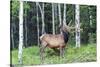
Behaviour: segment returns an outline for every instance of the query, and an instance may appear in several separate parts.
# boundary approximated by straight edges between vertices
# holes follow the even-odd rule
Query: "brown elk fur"
[[[43,44],[45,42],[44,46],[47,46],[51,48],[56,48],[61,46],[62,48],[64,45],[63,46],[64,42],[63,35],[60,34],[56,35],[48,34],[44,34],[40,39]],[[60,44],[61,44],[61,45],[60,46]]]
[[[69,33],[68,28],[66,26],[62,26],[60,29],[62,33],[60,34],[55,35],[51,34],[44,34],[40,37],[41,45],[41,56],[43,61],[43,54],[45,47],[50,47],[48,48],[56,49],[54,48],[60,49],[60,55],[63,56],[64,54],[64,49],[66,45],[67,41],[68,43]]]

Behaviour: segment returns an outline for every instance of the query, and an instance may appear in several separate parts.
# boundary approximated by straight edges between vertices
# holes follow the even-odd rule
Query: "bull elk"
[[[60,27],[61,34],[56,34],[55,36],[54,34],[44,34],[42,36],[40,36],[40,42],[41,42],[40,54],[41,53],[40,55],[41,55],[41,59],[43,61],[44,60],[44,56],[43,53],[44,53],[44,50],[46,47],[48,47],[54,50],[55,52],[57,48],[57,50],[60,50],[60,57],[64,57],[64,49],[65,49],[67,41],[68,42],[68,39],[69,39],[69,32],[70,32],[70,27],[66,25],[62,25]],[[44,63],[42,62],[42,63]]]

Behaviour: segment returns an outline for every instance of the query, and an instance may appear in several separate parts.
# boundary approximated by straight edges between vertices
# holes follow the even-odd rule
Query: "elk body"
[[[41,50],[40,48],[41,54],[41,59],[44,60],[44,55],[43,57],[44,50],[47,46],[48,47],[54,50],[59,49],[60,51],[60,56],[63,57],[64,57],[64,51],[66,44],[68,41],[69,36],[69,32],[66,26],[62,26],[61,28],[60,26],[61,34],[54,35],[52,34],[42,34],[44,35],[40,36],[41,46]]]

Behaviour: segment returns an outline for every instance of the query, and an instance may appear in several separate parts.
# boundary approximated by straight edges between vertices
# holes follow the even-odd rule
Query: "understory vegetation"
[[[54,3],[42,2],[20,1],[15,0],[11,0],[10,3],[10,40],[11,60],[11,65],[21,65],[21,61],[23,65],[39,65],[41,64],[40,55],[40,48],[36,45],[40,45],[38,44],[41,43],[40,38],[44,33],[48,34],[52,34],[56,35],[57,34],[61,34],[62,31],[68,34],[69,35],[63,34],[63,37],[65,38],[60,37],[64,41],[68,40],[67,45],[65,50],[65,54],[64,58],[62,58],[59,56],[59,52],[54,52],[52,49],[48,48],[45,49],[45,54],[44,52],[45,57],[44,64],[60,64],[77,63],[90,62],[94,62],[97,60],[96,57],[96,41],[97,32],[96,34],[97,29],[96,25],[97,25],[96,21],[97,17],[96,15],[97,10],[97,6],[93,5],[85,5],[62,3]],[[61,27],[65,26],[67,27],[66,31],[61,28]],[[20,57],[22,56],[22,60],[19,58],[18,60],[18,57]],[[81,45],[81,47],[79,48],[75,48],[78,47]],[[48,38],[48,40],[51,40],[51,38]],[[59,41],[61,41],[57,39],[57,43]],[[23,47],[23,50],[21,50],[21,47]],[[61,46],[63,44],[62,42]],[[23,55],[21,53],[22,51]],[[55,42],[54,39],[53,41]],[[19,55],[18,53],[19,50]],[[19,62],[17,61],[19,60]]]
[[[60,58],[59,54],[58,54],[51,49],[50,48],[46,48],[45,53],[45,59],[44,64],[61,64],[59,63],[64,64],[71,63],[75,62],[73,63],[88,62],[95,62],[96,60],[96,44],[89,44],[87,45],[81,45],[81,47],[80,48],[76,48],[73,46],[68,45],[68,47],[66,47],[65,52],[65,57],[64,58]],[[31,46],[33,47],[23,48],[23,56],[22,54],[23,58],[23,65],[36,65],[41,64],[40,55],[39,50],[40,50],[38,46]],[[14,49],[16,50],[11,51],[12,59],[11,60],[11,64],[15,65],[18,64],[18,50]]]

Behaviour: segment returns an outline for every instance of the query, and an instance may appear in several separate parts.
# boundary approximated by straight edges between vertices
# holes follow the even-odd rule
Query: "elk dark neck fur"
[[[69,32],[66,32],[62,31],[62,33],[64,37],[64,42],[67,43],[69,38]]]

